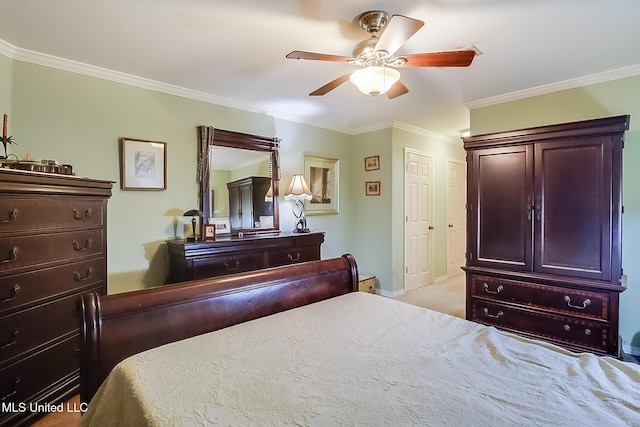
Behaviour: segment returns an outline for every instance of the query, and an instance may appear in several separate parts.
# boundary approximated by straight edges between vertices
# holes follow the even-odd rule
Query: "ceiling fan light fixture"
[[[350,75],[350,80],[364,95],[375,96],[383,94],[389,90],[400,78],[400,72],[393,68],[381,66],[370,66],[357,70]]]

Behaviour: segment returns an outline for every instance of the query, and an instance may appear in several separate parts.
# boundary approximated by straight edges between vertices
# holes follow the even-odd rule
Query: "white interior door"
[[[433,261],[433,228],[432,211],[433,159],[428,156],[406,150],[405,155],[405,292],[433,283],[432,265]]]
[[[461,268],[465,263],[466,231],[466,164],[450,161],[448,163],[448,197],[447,216],[448,220],[447,245],[447,261],[448,265],[447,272],[448,278],[463,273]]]

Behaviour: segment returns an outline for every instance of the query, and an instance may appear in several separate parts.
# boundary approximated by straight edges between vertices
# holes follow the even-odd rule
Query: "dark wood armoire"
[[[618,318],[619,295],[623,290],[621,256],[621,193],[623,135],[628,126],[628,115],[463,138],[468,167],[467,211],[466,318],[528,337],[546,340],[572,350],[619,356]]]

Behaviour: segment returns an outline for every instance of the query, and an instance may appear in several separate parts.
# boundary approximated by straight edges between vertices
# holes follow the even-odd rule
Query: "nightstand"
[[[363,274],[359,275],[359,291],[364,292],[374,293],[375,295],[376,281],[376,276],[372,275],[361,275]]]

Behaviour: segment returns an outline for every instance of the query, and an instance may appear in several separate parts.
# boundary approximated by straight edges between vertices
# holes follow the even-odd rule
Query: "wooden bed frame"
[[[312,303],[358,290],[358,274],[356,261],[349,253],[339,258],[309,262],[288,266],[193,281],[112,295],[85,294],[78,299],[77,306],[80,317],[80,402],[89,402],[115,365],[131,355],[172,342],[224,328],[233,325]]]

